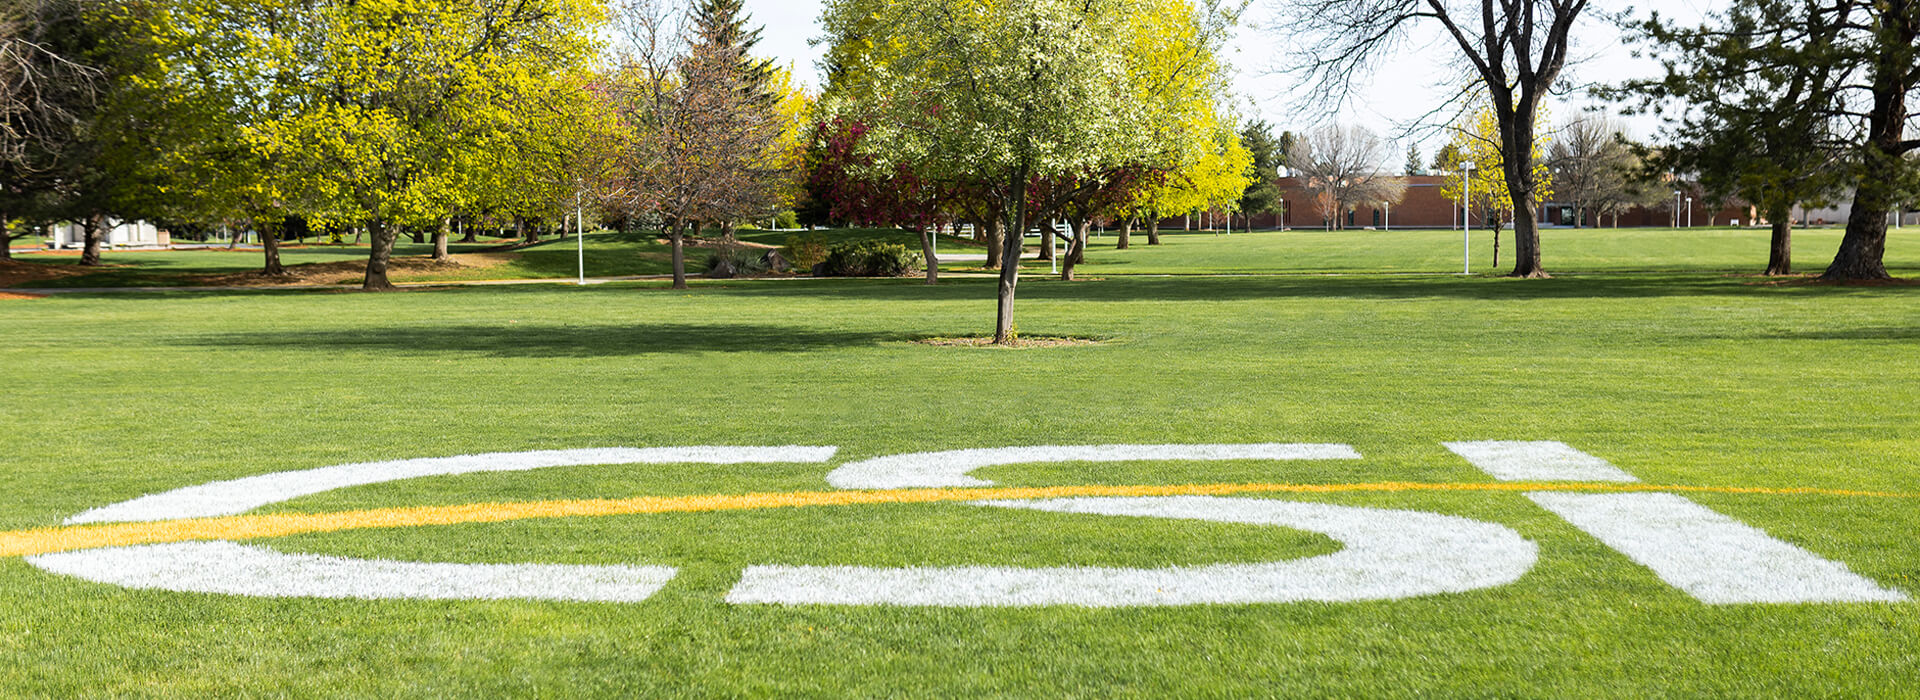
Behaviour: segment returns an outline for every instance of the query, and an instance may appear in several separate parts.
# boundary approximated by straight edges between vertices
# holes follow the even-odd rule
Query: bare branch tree
[[[1371,130],[1358,126],[1327,126],[1310,132],[1294,143],[1294,150],[1289,156],[1290,165],[1313,197],[1330,229],[1343,229],[1342,216],[1364,204],[1391,204],[1400,202],[1404,197],[1407,185],[1405,178],[1390,175],[1386,166],[1389,155],[1387,143]]]
[[[1514,207],[1517,260],[1512,276],[1544,277],[1534,201],[1536,184],[1531,164],[1539,105],[1549,97],[1567,64],[1575,27],[1589,7],[1586,0],[1274,0],[1282,20],[1279,27],[1291,32],[1307,31],[1290,54],[1293,73],[1308,83],[1321,86],[1324,98],[1340,102],[1352,94],[1363,79],[1406,47],[1413,31],[1436,30],[1466,61],[1472,74],[1490,96],[1500,129],[1502,153],[1506,153],[1504,175]]]

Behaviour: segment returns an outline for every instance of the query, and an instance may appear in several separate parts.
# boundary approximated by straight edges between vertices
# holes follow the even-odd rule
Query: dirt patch
[[[43,264],[24,262],[16,260],[0,260],[0,287],[13,287],[22,284],[78,276],[93,273],[110,266],[91,267],[63,264]]]
[[[0,300],[26,300],[45,299],[46,295],[16,293],[4,292],[0,292]]]
[[[991,336],[975,336],[973,337],[941,337],[925,338],[913,341],[918,344],[942,347],[993,348],[1013,349],[1100,345],[1106,342],[1101,339],[1057,336],[1038,336],[1018,337],[1012,345],[995,345]]]
[[[288,266],[286,275],[266,276],[256,271],[181,277],[180,286],[250,287],[268,287],[302,285],[359,285],[365,278],[366,262],[356,260]],[[397,281],[405,281],[404,276],[409,273],[440,272],[467,268],[459,261],[463,258],[473,258],[479,267],[490,267],[502,264],[507,260],[494,261],[480,254],[455,256],[453,262],[440,262],[424,257],[392,258],[388,265],[389,276]]]

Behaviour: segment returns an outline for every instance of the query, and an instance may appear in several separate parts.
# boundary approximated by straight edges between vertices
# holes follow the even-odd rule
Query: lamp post
[[[1681,203],[1681,192],[1677,190],[1674,191],[1675,201],[1675,207],[1673,215],[1673,228],[1679,228],[1679,222]]]
[[[1689,228],[1693,227],[1692,206],[1694,197],[1686,197],[1687,227]]]
[[[1463,275],[1471,275],[1470,237],[1471,191],[1471,175],[1475,165],[1472,161],[1466,161],[1462,163],[1463,175],[1462,215],[1463,245]]]
[[[575,216],[577,259],[578,283],[581,287],[585,285],[584,268],[584,219],[580,193],[576,191],[576,208]]]

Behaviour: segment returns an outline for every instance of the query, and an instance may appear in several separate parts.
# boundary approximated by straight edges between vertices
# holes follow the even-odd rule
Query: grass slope
[[[1005,485],[1489,480],[1439,445],[1468,439],[1563,440],[1656,483],[1920,491],[1920,384],[1913,288],[1766,287],[1716,275],[1647,274],[1523,281],[1400,276],[1116,279],[1076,285],[1030,279],[1019,288],[1022,332],[1107,337],[1105,345],[1014,351],[927,347],[912,338],[982,332],[992,323],[991,280],[730,282],[679,293],[646,285],[469,289],[380,295],[270,292],[2,300],[0,362],[9,369],[0,452],[0,529],[46,526],[87,508],[209,480],[355,461],[568,447],[788,443],[840,445],[838,462],[902,452],[1028,444],[1310,441],[1352,443],[1367,459],[1352,463],[1138,463],[1005,466],[978,473]],[[0,560],[0,689],[25,695],[642,695],[1748,695],[1894,695],[1909,692],[1920,657],[1920,604],[1704,606],[1514,493],[1303,496],[1305,500],[1437,511],[1505,524],[1541,545],[1539,566],[1513,586],[1396,602],[1135,609],[944,609],[728,606],[720,599],[752,564],[1171,566],[1309,556],[1335,548],[1322,536],[1265,528],[1036,513],[943,504],[559,520],[290,537],[267,544],[281,550],[427,561],[674,564],[683,573],[646,604],[271,600],[124,590],[48,575],[16,559]],[[830,465],[592,467],[426,479],[333,492],[277,507],[292,511],[509,500],[823,489]],[[1694,500],[1920,597],[1920,503],[1855,498],[1701,495]]]

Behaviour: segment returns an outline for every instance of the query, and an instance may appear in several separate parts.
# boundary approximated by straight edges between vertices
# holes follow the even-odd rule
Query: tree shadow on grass
[[[507,325],[392,326],[330,330],[291,330],[203,335],[183,342],[203,347],[332,350],[364,352],[477,354],[494,357],[598,357],[667,353],[800,352],[826,348],[844,348],[910,339],[904,335],[840,330],[821,330],[790,326],[738,324],[682,324],[648,323],[612,325],[557,325],[518,323]]]

